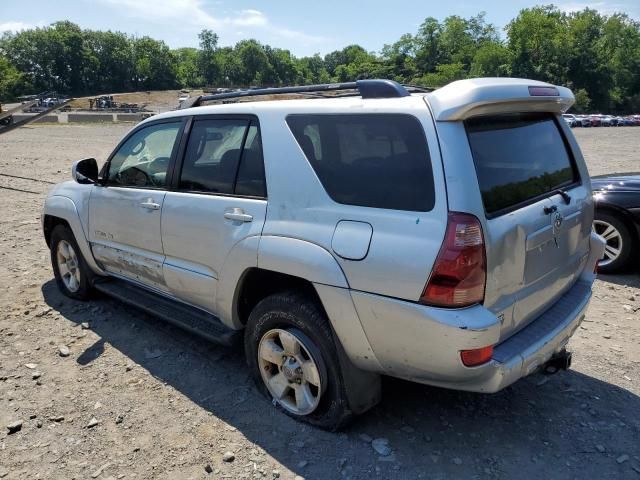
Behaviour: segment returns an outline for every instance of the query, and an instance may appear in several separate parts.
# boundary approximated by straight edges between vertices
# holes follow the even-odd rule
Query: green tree
[[[173,53],[176,63],[176,71],[177,81],[180,86],[184,88],[192,88],[201,86],[205,83],[198,66],[198,50],[194,48],[179,48],[181,49],[174,50]]]
[[[541,6],[522,10],[518,16],[507,25],[508,46],[512,53],[512,60],[511,71],[514,76],[519,77],[536,79],[558,84],[565,84],[567,77],[568,63],[567,34],[567,15],[553,6]]]
[[[469,75],[473,77],[501,77],[510,75],[511,53],[507,47],[496,41],[488,41],[477,49],[473,58],[469,72]]]
[[[25,75],[17,70],[15,66],[11,64],[7,58],[0,54],[0,100],[5,101],[12,100],[30,87]]]
[[[575,98],[575,103],[573,107],[573,111],[577,113],[584,113],[590,111],[591,101],[588,92],[584,89],[579,89],[574,92]]]
[[[207,85],[213,85],[215,82],[220,80],[219,76],[220,72],[219,64],[217,60],[216,51],[218,47],[218,35],[211,30],[205,29],[198,34],[200,48],[198,61],[199,63],[200,74]]]
[[[135,88],[147,90],[156,89],[167,89],[177,87],[175,58],[167,45],[163,42],[155,40],[145,36],[139,39],[135,39],[133,43],[135,72],[134,77]]]

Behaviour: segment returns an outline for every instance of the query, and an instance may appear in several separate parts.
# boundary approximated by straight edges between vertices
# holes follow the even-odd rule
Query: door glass
[[[261,140],[257,125],[252,124],[249,128],[238,172],[235,190],[235,194],[245,196],[261,197],[265,198],[267,195]]]
[[[113,157],[109,165],[108,185],[146,187],[156,188],[165,186],[168,167],[176,139],[181,126],[181,122],[165,123],[150,126],[137,131],[124,143]]]
[[[180,179],[180,189],[191,191],[233,194],[234,186],[243,144],[249,121],[240,119],[236,120],[221,120],[209,119],[195,121],[189,140]]]
[[[411,115],[385,113],[381,114],[347,114],[335,115],[311,114],[289,115],[286,120],[296,140],[331,198],[335,201],[343,204],[388,209],[427,212],[435,206],[435,192],[433,175],[425,133],[419,121]]]

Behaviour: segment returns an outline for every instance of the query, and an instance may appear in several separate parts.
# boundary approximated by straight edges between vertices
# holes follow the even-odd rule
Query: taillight
[[[483,302],[486,279],[486,271],[485,248],[481,224],[475,216],[469,214],[450,212],[448,216],[448,221],[445,237],[431,274],[420,299],[420,303],[441,307],[463,307]]]
[[[491,360],[493,353],[493,346],[488,346],[480,348],[469,350],[463,350],[460,352],[462,361],[465,366],[470,367],[481,365]]]

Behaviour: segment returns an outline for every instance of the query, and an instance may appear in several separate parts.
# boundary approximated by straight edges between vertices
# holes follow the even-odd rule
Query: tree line
[[[45,27],[4,34],[0,38],[0,99],[5,101],[21,95],[50,90],[76,96],[92,94],[180,88],[272,86],[349,81],[366,78],[389,78],[404,83],[435,87],[463,78],[486,76],[510,76],[530,78],[567,86],[574,91],[577,101],[574,110],[579,112],[592,111],[635,113],[640,111],[640,23],[624,14],[603,15],[592,9],[568,13],[550,5],[524,9],[506,26],[504,39],[496,26],[486,21],[484,13],[468,18],[449,16],[442,21],[429,17],[421,24],[416,33],[403,35],[395,42],[384,46],[380,52],[369,52],[357,44],[323,55],[296,57],[288,50],[269,46],[252,39],[240,41],[233,46],[220,46],[216,32],[204,30],[199,33],[199,48],[169,48],[165,43],[146,36],[139,38],[119,32],[87,30],[69,21],[60,21]]]

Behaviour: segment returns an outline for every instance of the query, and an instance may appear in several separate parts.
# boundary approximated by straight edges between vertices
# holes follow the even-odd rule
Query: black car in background
[[[619,175],[592,177],[591,181],[594,194],[595,206],[594,230],[606,239],[605,255],[598,265],[598,271],[602,273],[611,273],[623,270],[632,266],[637,266],[640,255],[640,174],[631,174],[627,175]]]

